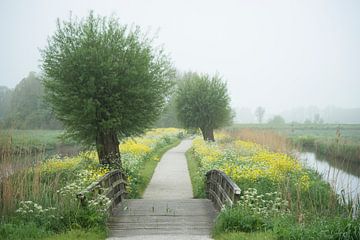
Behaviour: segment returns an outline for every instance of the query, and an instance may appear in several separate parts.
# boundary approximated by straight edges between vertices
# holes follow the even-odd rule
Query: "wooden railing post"
[[[124,200],[127,194],[126,187],[127,183],[126,182],[126,176],[119,170],[112,170],[106,174],[97,181],[88,186],[85,190],[77,194],[77,198],[80,200],[82,206],[86,206],[88,200],[87,196],[92,197],[96,197],[100,194],[103,194],[112,201],[108,208],[109,213],[116,205]]]
[[[241,192],[239,187],[224,173],[218,170],[211,170],[206,173],[206,194],[208,199],[212,200],[216,207],[220,209],[226,205],[230,205],[231,206],[237,202],[240,198],[240,194]]]

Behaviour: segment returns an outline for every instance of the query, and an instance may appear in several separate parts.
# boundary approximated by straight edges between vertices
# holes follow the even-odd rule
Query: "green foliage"
[[[44,89],[39,76],[33,72],[29,72],[31,73],[18,84],[13,91],[8,90],[0,94],[0,112],[0,121],[2,117],[4,126],[8,128],[23,129],[61,129],[61,125],[54,117],[43,101]],[[4,98],[4,102],[1,101]]]
[[[252,188],[246,190],[238,203],[234,206],[223,210],[218,217],[215,228],[215,232],[226,232],[233,231],[252,232],[262,230],[268,230],[273,228],[273,219],[288,214],[287,209],[287,202],[281,199],[281,194],[275,192],[262,194],[258,194],[256,189]]]
[[[283,117],[279,115],[275,115],[273,118],[268,121],[268,124],[279,125],[284,125],[285,123],[285,121]]]
[[[266,224],[265,219],[261,216],[257,214],[253,214],[247,209],[237,208],[233,208],[222,212],[220,214],[216,221],[215,232],[228,232],[232,231],[247,232],[252,232],[261,230],[265,228]]]
[[[54,34],[49,40],[48,45],[42,52],[43,62],[42,66],[45,74],[45,80],[46,98],[57,116],[63,123],[67,131],[68,135],[88,145],[93,145],[96,140],[103,136],[98,146],[104,147],[109,143],[113,145],[114,152],[117,145],[117,138],[122,138],[142,133],[153,124],[162,110],[165,103],[165,98],[171,86],[171,80],[173,73],[169,59],[161,49],[152,47],[152,40],[140,32],[139,27],[131,28],[119,24],[118,19],[97,17],[91,12],[86,19],[79,20],[71,18],[67,21],[57,23],[57,29]]]
[[[196,73],[186,73],[183,77],[182,81],[179,84],[176,95],[176,105],[178,120],[182,123],[184,127],[189,129],[194,128],[200,128],[203,134],[205,140],[214,140],[213,130],[226,125],[230,123],[232,118],[232,112],[230,106],[230,99],[228,94],[226,85],[219,76],[200,75]]]

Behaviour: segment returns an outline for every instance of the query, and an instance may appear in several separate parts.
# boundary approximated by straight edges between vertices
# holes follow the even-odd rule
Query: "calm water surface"
[[[302,153],[298,153],[298,159],[306,166],[317,171],[321,175],[323,179],[329,183],[338,194],[345,196],[346,200],[348,199],[357,200],[360,196],[360,167],[358,164],[348,163],[342,163],[341,161],[335,160],[319,159],[315,153],[309,152],[304,152]]]

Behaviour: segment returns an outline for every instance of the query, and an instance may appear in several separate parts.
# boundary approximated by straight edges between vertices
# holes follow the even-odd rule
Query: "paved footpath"
[[[211,230],[217,213],[209,200],[205,199],[193,199],[192,187],[190,177],[188,171],[185,153],[191,146],[191,140],[183,140],[177,147],[173,148],[164,154],[157,166],[153,176],[144,194],[143,199],[139,199],[127,200],[125,204],[120,205],[114,209],[113,213],[109,220],[108,225],[110,232],[109,240],[121,239],[128,240],[166,240],[170,239],[179,240],[206,240],[210,239]]]

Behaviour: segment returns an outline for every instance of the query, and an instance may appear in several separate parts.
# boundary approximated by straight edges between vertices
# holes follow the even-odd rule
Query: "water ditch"
[[[301,152],[296,154],[298,159],[307,167],[313,169],[319,173],[323,179],[329,183],[336,193],[344,198],[345,202],[349,202],[349,200],[356,202],[360,199],[360,165],[352,162],[339,161],[338,159],[332,159],[324,158],[319,156],[315,153],[311,152]]]

